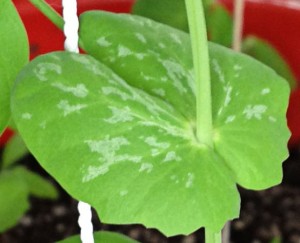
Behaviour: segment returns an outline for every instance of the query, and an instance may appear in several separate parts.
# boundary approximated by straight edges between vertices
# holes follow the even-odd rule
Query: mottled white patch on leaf
[[[55,82],[57,83],[52,83],[51,86],[55,87],[62,91],[67,93],[71,93],[75,96],[79,98],[84,98],[88,95],[88,91],[89,92],[84,84],[78,84],[74,87],[65,85],[61,83],[59,83]]]
[[[187,178],[185,185],[186,188],[189,188],[193,186],[194,180],[195,177],[193,173],[188,173]]]
[[[22,119],[27,120],[31,120],[32,116],[33,115],[27,112],[25,113],[24,113],[21,115]]]
[[[270,88],[264,88],[261,92],[262,95],[265,95],[270,93]]]
[[[121,190],[119,194],[120,194],[121,197],[126,196],[128,194],[128,190]]]
[[[130,144],[128,140],[124,137],[117,137],[111,138],[107,135],[103,140],[87,140],[83,142],[87,144],[88,144],[89,148],[90,148],[91,152],[95,152],[100,154],[101,155],[101,159],[104,159],[104,161],[112,161],[116,155],[116,151],[118,151],[122,146]]]
[[[153,167],[153,165],[149,163],[142,163],[140,168],[139,171],[139,172],[143,172],[150,173],[152,171]]]
[[[133,98],[130,96],[129,95],[118,88],[114,87],[106,86],[108,87],[102,87],[102,90],[103,94],[107,95],[111,95],[111,94],[119,96],[119,97],[123,100],[125,101]]]
[[[82,64],[87,69],[91,71],[95,74],[98,75],[103,75],[102,71],[100,69],[96,60],[86,55],[72,53],[71,56],[72,59],[77,62]]]
[[[267,106],[263,105],[247,105],[243,112],[244,115],[245,113],[246,118],[249,119],[255,118],[259,120],[263,119],[262,118],[262,115],[266,112],[267,108]]]
[[[164,97],[165,95],[165,90],[161,88],[155,88],[157,89],[152,89],[153,93],[160,96]]]
[[[151,76],[147,75],[143,72],[140,72],[140,74],[144,80],[148,81],[152,79],[152,80],[155,79]]]
[[[135,33],[135,35],[139,41],[140,41],[145,44],[146,43],[147,43],[146,39],[144,35],[140,33]]]
[[[224,88],[225,94],[224,107],[228,106],[228,104],[229,104],[231,100],[232,86],[226,85]]]
[[[240,64],[235,64],[233,68],[235,71],[239,71],[242,70],[242,66],[238,65]]]
[[[177,34],[173,33],[170,34],[170,35],[173,40],[178,44],[182,44],[182,42],[180,38]]]
[[[142,158],[142,156],[137,156],[133,155],[123,154],[124,155],[119,155],[115,156],[115,162],[122,162],[127,161],[135,163],[137,163],[141,162]]]
[[[230,123],[234,121],[236,117],[235,115],[230,115],[232,116],[228,116],[225,121],[226,124]]]
[[[33,71],[37,77],[40,81],[46,81],[49,79],[45,76],[50,73],[53,72],[59,75],[63,72],[62,71],[61,66],[58,65],[54,63],[39,63]]]
[[[133,55],[139,60],[143,60],[146,55],[146,54],[141,53],[137,53]]]
[[[222,114],[224,107],[223,106],[219,108],[217,115],[220,116]]]
[[[45,129],[47,124],[46,121],[44,121],[40,123],[39,126],[43,129]]]
[[[163,49],[167,47],[166,46],[164,43],[160,42],[159,44],[158,42],[158,46]]]
[[[108,47],[112,45],[113,44],[106,40],[106,37],[103,36],[99,38],[98,37],[97,41],[96,41],[99,46],[104,47]]]
[[[72,59],[76,62],[86,65],[90,64],[91,61],[89,57],[88,59],[88,56],[74,53],[70,53],[72,54],[70,55]]]
[[[122,154],[118,155],[117,153],[121,148],[123,146],[130,145],[129,141],[124,137],[118,137],[110,138],[110,136],[106,136],[103,140],[85,140],[84,143],[88,145],[91,152],[96,153],[100,155],[99,160],[102,165],[96,166],[89,166],[83,177],[83,181],[85,182],[93,179],[100,175],[103,175],[107,173],[112,165],[122,162],[132,162],[137,163],[141,161],[141,156],[135,156],[126,154]]]
[[[178,63],[171,60],[160,60],[160,61],[165,68],[167,72],[168,75],[173,82],[175,88],[182,94],[187,92],[186,88],[183,85],[182,79],[185,79],[187,75],[187,74],[184,68]]]
[[[118,56],[121,57],[126,57],[133,54],[133,52],[128,48],[122,45],[119,45],[118,48]]]
[[[176,183],[174,184],[178,184],[180,181],[177,175],[172,175],[171,174],[170,179]]]
[[[166,155],[163,161],[164,162],[176,161],[178,162],[182,160],[182,159],[181,157],[177,155],[175,151],[169,151]]]
[[[104,175],[105,174],[109,171],[109,167],[107,165],[104,165],[100,166],[89,166],[85,175],[83,176],[82,181],[83,183],[88,182],[94,179],[100,175]]]
[[[268,118],[270,122],[276,122],[278,120],[274,117],[270,116]]]
[[[109,108],[112,112],[112,117],[106,119],[102,119],[105,121],[109,123],[114,124],[131,121],[135,118],[132,115],[130,108],[127,106],[123,108],[120,108],[109,106]]]
[[[217,74],[219,78],[219,80],[221,83],[225,83],[225,79],[223,71],[222,71],[220,66],[217,60],[215,59],[212,60],[212,65],[213,69]]]
[[[170,147],[170,144],[167,142],[158,142],[156,137],[150,136],[151,137],[146,137],[144,141],[145,141],[145,143],[153,147],[164,149],[166,149]]]
[[[163,82],[167,82],[168,80],[168,78],[166,77],[162,77],[161,80]]]
[[[70,114],[76,112],[74,113],[79,113],[80,111],[81,110],[87,107],[87,105],[85,104],[81,104],[71,105],[70,106],[69,101],[65,100],[61,100],[57,106],[59,109],[63,110],[63,115],[66,116]]]

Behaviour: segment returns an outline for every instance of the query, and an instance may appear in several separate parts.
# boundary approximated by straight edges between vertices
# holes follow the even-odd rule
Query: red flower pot
[[[290,102],[287,114],[288,124],[292,134],[290,141],[291,146],[299,144],[300,140],[300,59],[300,0],[245,0],[244,29],[244,36],[249,35],[247,34],[255,35],[271,43],[280,53],[285,59],[290,66],[298,81],[298,85],[291,95]],[[233,8],[233,0],[219,0],[231,12]]]

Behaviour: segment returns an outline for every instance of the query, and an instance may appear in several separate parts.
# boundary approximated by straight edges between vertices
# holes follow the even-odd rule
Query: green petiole
[[[206,229],[205,232],[205,242],[208,243],[221,243],[222,241],[222,237],[221,232],[217,233],[214,233]]]
[[[54,25],[58,27],[58,28],[62,30],[64,25],[64,21],[62,17],[52,8],[49,4],[42,0],[29,0],[33,5],[43,13],[46,17],[52,21]]]
[[[209,60],[208,45],[204,12],[201,0],[185,0],[187,12],[192,48],[195,77],[196,89],[196,127],[197,131],[196,132],[197,138],[199,142],[211,147],[213,143],[212,136],[212,112],[210,71]],[[221,243],[221,232],[217,233],[214,233],[205,228],[205,243]]]
[[[195,74],[196,92],[196,133],[198,141],[202,144],[212,147],[213,142],[212,139],[212,110],[211,93],[210,74],[209,61],[208,46],[206,28],[203,6],[201,0],[185,0],[187,12],[192,47],[194,70]]]

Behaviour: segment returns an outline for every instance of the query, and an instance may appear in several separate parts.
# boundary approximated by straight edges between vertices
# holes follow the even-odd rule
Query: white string
[[[62,0],[63,11],[64,27],[64,32],[66,39],[64,44],[65,50],[72,52],[79,53],[78,42],[79,38],[78,33],[79,26],[79,22],[77,14],[77,4],[76,0]],[[82,243],[94,243],[93,232],[92,217],[91,206],[88,204],[83,202],[79,202],[78,205],[79,216],[78,223],[81,229],[80,236]]]
[[[64,45],[64,46],[67,51],[79,53],[78,42],[79,37],[78,36],[79,22],[77,14],[77,4],[76,0],[62,0],[63,11],[64,27],[64,32],[66,39]]]

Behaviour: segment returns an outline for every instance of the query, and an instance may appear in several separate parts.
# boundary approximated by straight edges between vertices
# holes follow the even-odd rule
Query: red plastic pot
[[[47,53],[52,51],[63,50],[64,37],[63,32],[56,27],[27,0],[13,0],[14,3],[19,13],[26,28],[29,40],[30,46],[30,60],[39,55]],[[96,9],[120,13],[122,12],[125,13],[130,11],[133,4],[135,0],[96,0],[98,1],[90,0],[77,0],[78,6],[78,14],[88,10]],[[1,137],[0,135],[0,147],[4,145],[11,137],[13,134],[12,130],[7,129]],[[62,12],[61,0],[48,0],[47,2],[53,7],[60,13]]]
[[[300,0],[246,0],[244,19],[244,36],[249,35],[247,34],[255,35],[271,43],[280,53],[285,59],[290,66],[298,81],[298,85],[291,95],[290,102],[287,114],[289,128],[292,132],[292,136],[290,140],[290,145],[293,146],[300,143],[300,65]],[[219,0],[231,12],[233,8],[233,0]]]

